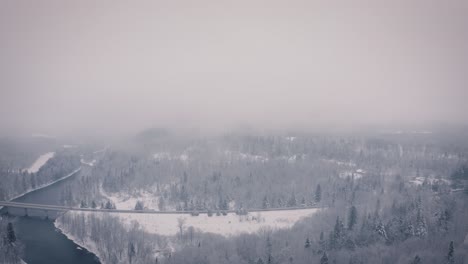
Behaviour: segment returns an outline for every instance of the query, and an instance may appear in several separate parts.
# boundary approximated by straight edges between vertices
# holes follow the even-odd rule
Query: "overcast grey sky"
[[[2,131],[38,132],[56,134],[78,131],[85,133],[116,131],[129,132],[152,126],[199,127],[222,129],[248,124],[259,128],[309,128],[326,125],[396,124],[414,124],[445,121],[468,123],[468,74],[468,1],[324,1],[305,0],[271,1],[228,1],[212,0],[190,1],[43,1],[0,0],[0,127]]]

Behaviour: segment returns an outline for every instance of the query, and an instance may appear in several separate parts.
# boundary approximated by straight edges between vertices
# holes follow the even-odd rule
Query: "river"
[[[24,251],[23,260],[29,264],[93,264],[100,263],[96,256],[85,249],[80,247],[55,228],[53,220],[56,216],[54,213],[47,213],[47,217],[45,211],[35,210],[27,210],[28,216],[26,217],[19,215],[25,215],[25,210],[10,208],[8,211],[10,215],[16,215],[13,220],[14,226],[18,239],[24,246]],[[66,184],[79,180],[81,173],[79,172],[68,178],[41,189],[33,191],[13,200],[13,201],[30,203],[43,204],[60,205],[60,195]],[[6,208],[1,209],[4,213]]]

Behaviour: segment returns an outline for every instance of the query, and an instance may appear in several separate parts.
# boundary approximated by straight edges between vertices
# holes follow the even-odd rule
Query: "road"
[[[208,213],[208,211],[165,211],[143,210],[132,210],[110,209],[102,209],[82,208],[67,206],[62,206],[41,204],[25,203],[14,202],[4,201],[0,201],[0,206],[17,208],[34,209],[50,211],[81,211],[96,212],[119,213],[158,214],[181,214]],[[323,206],[305,206],[303,207],[294,207],[280,208],[258,209],[253,209],[247,211],[249,212],[275,211],[295,210],[299,210],[315,208],[323,208]],[[223,212],[232,213],[238,212],[235,210],[226,210]],[[215,213],[215,211],[212,212]]]

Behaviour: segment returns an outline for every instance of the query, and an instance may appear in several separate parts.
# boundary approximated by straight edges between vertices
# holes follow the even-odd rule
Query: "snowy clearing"
[[[55,156],[55,152],[49,152],[39,156],[39,158],[30,166],[31,167],[25,170],[29,173],[34,173],[38,172],[41,167],[50,159]]]
[[[238,215],[229,212],[226,216],[213,214],[211,217],[206,214],[201,214],[198,216],[193,216],[186,214],[123,214],[118,213],[112,214],[118,217],[123,224],[129,228],[131,227],[133,221],[136,221],[146,232],[160,235],[171,236],[178,234],[179,230],[179,222],[184,221],[183,228],[185,230],[190,227],[194,227],[197,230],[204,232],[218,234],[224,236],[231,236],[243,233],[254,233],[264,229],[278,230],[292,227],[297,221],[313,214],[321,209],[313,208],[307,208],[309,209],[253,212],[246,215]],[[108,213],[68,211],[67,214],[92,214],[103,215]]]
[[[154,194],[144,191],[139,192],[139,193],[132,196],[127,194],[119,193],[107,193],[101,188],[100,193],[114,203],[117,209],[132,210],[135,208],[137,201],[143,202],[145,208],[154,210],[158,210],[159,196],[155,196]]]

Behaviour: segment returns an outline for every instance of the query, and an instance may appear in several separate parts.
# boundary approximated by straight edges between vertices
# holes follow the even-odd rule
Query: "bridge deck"
[[[209,212],[205,210],[199,211],[166,211],[144,210],[133,210],[111,209],[102,209],[82,208],[67,206],[47,205],[43,204],[21,203],[16,202],[0,201],[0,206],[17,208],[34,209],[44,210],[51,211],[80,211],[97,212],[120,213],[127,213],[150,214],[182,214],[205,213]],[[246,210],[249,212],[276,211],[283,210],[299,210],[317,208],[323,208],[320,206],[305,206],[303,207],[294,207],[280,208],[258,209],[254,209]],[[236,210],[220,210],[224,212],[231,213],[237,212]],[[217,212],[215,211],[211,211],[212,213]]]

